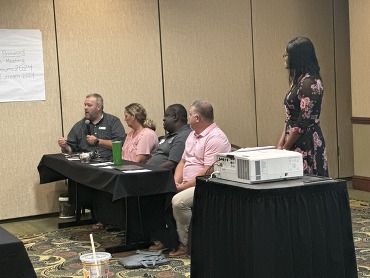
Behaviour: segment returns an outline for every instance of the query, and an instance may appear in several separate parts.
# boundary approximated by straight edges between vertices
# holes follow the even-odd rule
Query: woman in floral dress
[[[303,156],[303,162],[304,174],[323,176],[328,176],[328,167],[326,146],[323,134],[320,125],[320,116],[323,93],[323,86],[320,74],[320,69],[312,42],[308,38],[302,37],[296,37],[287,44],[286,51],[283,56],[285,60],[285,66],[289,71],[290,89],[284,100],[286,111],[286,118],[283,132],[278,144],[277,148],[300,152]]]

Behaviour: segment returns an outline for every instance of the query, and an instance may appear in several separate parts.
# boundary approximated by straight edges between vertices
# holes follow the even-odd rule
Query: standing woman
[[[286,111],[286,118],[283,132],[279,141],[277,148],[300,152],[303,156],[303,162],[304,174],[323,176],[328,176],[328,167],[327,154],[325,142],[320,125],[320,116],[323,93],[323,87],[320,72],[320,68],[316,56],[314,46],[308,38],[302,37],[296,37],[288,43],[286,50],[283,56],[285,61],[285,67],[289,72],[290,89],[284,100]]]
[[[143,106],[137,103],[133,103],[125,107],[124,115],[126,124],[132,129],[127,135],[124,143],[122,149],[122,159],[127,160],[143,163],[147,162],[155,151],[158,145],[158,138],[155,132],[156,127],[152,120],[147,119],[147,115],[146,111]]]

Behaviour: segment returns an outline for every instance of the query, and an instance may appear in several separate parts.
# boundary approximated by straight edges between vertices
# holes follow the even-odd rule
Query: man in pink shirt
[[[177,250],[174,250],[169,253],[169,257],[177,257],[187,254],[188,235],[188,231],[192,215],[193,198],[196,182],[196,176],[200,176],[205,175],[207,171],[212,173],[212,168],[215,161],[215,154],[230,151],[231,146],[227,137],[221,129],[214,123],[213,108],[209,102],[197,100],[193,103],[189,110],[189,124],[193,130],[189,135],[186,141],[185,148],[182,158],[176,168],[174,176],[176,186],[179,192],[172,199],[173,212],[176,222],[179,239],[179,246]]]

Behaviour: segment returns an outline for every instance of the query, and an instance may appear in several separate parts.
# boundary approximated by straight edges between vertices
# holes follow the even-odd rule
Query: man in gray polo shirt
[[[58,143],[61,148],[63,153],[71,154],[73,152],[93,152],[98,150],[101,157],[110,158],[112,155],[112,141],[124,141],[126,136],[124,128],[119,118],[113,115],[103,112],[104,106],[102,95],[95,93],[86,96],[84,103],[85,117],[75,124],[70,131],[67,138],[61,137],[58,139]]]
[[[166,110],[164,114],[163,121],[163,127],[168,133],[164,138],[160,140],[159,145],[155,153],[152,157],[147,163],[148,164],[155,165],[166,168],[174,170],[181,159],[185,146],[185,142],[187,138],[191,131],[190,127],[187,123],[187,112],[184,106],[180,104],[174,104],[169,106]]]
[[[187,138],[191,131],[190,127],[187,123],[187,111],[183,105],[179,104],[172,104],[166,110],[163,119],[163,127],[168,133],[164,138],[160,140],[159,145],[155,153],[147,163],[174,170],[181,159],[185,148],[185,143]],[[171,203],[172,196],[166,205],[165,214],[165,223],[162,222],[164,231],[170,229],[176,229],[176,223],[173,218]],[[157,230],[155,237],[160,240],[157,244],[150,247],[149,250],[161,250],[166,248],[176,248],[169,245],[168,236]]]

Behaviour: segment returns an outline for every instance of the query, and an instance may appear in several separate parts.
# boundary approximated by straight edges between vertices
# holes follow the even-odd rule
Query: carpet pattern
[[[87,253],[91,253],[90,233],[93,233],[95,247],[96,251],[104,251],[104,248],[117,245],[122,241],[122,235],[118,232],[108,232],[104,230],[94,230],[89,226],[84,226],[80,227],[63,229],[57,231],[44,233],[27,235],[18,237],[24,244],[36,273],[38,278],[55,277],[71,278],[78,277],[83,277],[82,264],[79,259],[80,255]],[[190,258],[187,256],[177,259],[171,259],[170,264],[148,269],[143,268],[131,270],[127,270],[119,263],[118,258],[134,254],[134,252],[114,253],[109,263],[109,277],[130,278],[146,277],[157,278],[163,277],[180,278],[185,278],[190,277]]]
[[[96,251],[104,251],[104,248],[117,245],[122,241],[122,234],[118,232],[108,232],[104,230],[94,230],[89,226],[84,226],[75,228],[63,229],[51,232],[21,236],[19,238],[24,243],[32,263],[39,278],[56,277],[70,278],[83,277],[82,268],[82,264],[79,259],[80,255],[91,252],[91,248],[89,234],[93,232]],[[370,204],[367,202],[351,200],[350,204],[351,208],[354,243],[355,243],[358,272],[358,277],[370,277]],[[190,257],[186,256],[178,259],[171,259],[170,264],[161,266],[151,269],[143,269],[145,268],[130,270],[126,269],[119,263],[118,258],[134,254],[134,252],[127,252],[113,254],[109,264],[109,277],[126,278],[140,278],[144,277],[157,278],[165,277],[178,278],[186,278],[190,277]]]
[[[370,204],[367,202],[353,200],[350,201],[352,220],[352,224],[354,243],[355,245],[358,275],[359,278],[364,277],[370,277]]]

